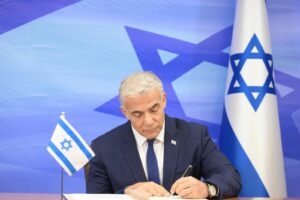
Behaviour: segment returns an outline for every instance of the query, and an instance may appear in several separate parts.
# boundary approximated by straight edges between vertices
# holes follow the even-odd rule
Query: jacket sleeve
[[[101,158],[101,150],[94,140],[92,143],[92,148],[96,155],[95,156],[90,162],[90,167],[87,184],[87,188],[86,189],[87,193],[114,193],[106,168]]]
[[[209,135],[206,126],[202,130],[202,138],[201,147],[199,150],[200,164],[201,173],[205,181],[209,182],[217,186],[220,192],[219,197],[224,198],[234,197],[238,195],[241,190],[241,181],[240,176],[237,170],[233,166],[227,158],[219,150],[215,144],[211,139]]]

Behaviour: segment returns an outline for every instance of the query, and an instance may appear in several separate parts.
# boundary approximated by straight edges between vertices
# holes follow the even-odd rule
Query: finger
[[[192,185],[191,181],[188,180],[180,183],[179,183],[175,191],[177,194],[181,193],[181,191],[187,188],[190,188]]]
[[[157,190],[157,195],[160,196],[170,196],[170,194],[165,188],[161,187],[159,188],[157,188],[156,192]]]
[[[177,194],[180,190],[183,190],[185,188],[191,187],[195,185],[197,183],[194,181],[199,181],[193,177],[189,176],[190,177],[185,177],[181,179],[177,186],[176,190],[175,190]]]
[[[160,186],[160,191],[159,191],[162,195],[163,196],[170,196],[169,190],[168,192],[164,187]]]
[[[164,187],[158,184],[154,183],[152,185],[156,192],[156,195],[154,196],[169,196],[170,194]]]
[[[141,186],[145,183],[141,182],[139,183],[134,184],[130,186],[129,185],[130,189],[134,189],[141,188]]]
[[[178,193],[178,195],[184,198],[189,198],[191,196],[193,189],[192,187],[187,187],[189,188],[186,188],[182,190]]]
[[[172,194],[176,192],[178,186],[183,183],[189,180],[187,178],[189,177],[181,177],[183,178],[179,178],[172,186],[170,191]]]
[[[158,189],[152,186],[147,187],[145,188],[146,192],[150,193],[152,197],[153,196],[158,196],[159,194],[159,190],[156,190]]]
[[[125,193],[131,196],[135,199],[143,200],[147,200],[150,196],[151,198],[151,194],[143,190],[137,189],[129,189],[127,193]]]
[[[147,192],[151,194],[153,196],[169,196],[170,194],[164,187],[153,182],[148,182],[148,183],[143,185],[143,189]]]

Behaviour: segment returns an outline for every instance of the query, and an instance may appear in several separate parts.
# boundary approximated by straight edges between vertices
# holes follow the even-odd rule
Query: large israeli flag
[[[92,150],[79,134],[64,117],[62,113],[47,148],[48,151],[61,166],[67,173],[70,176],[83,167],[91,158],[95,156],[94,152]]]
[[[266,7],[265,0],[237,0],[236,12],[227,79],[225,99],[225,108],[221,133],[220,144],[221,149],[238,169],[241,175],[243,189],[239,196],[258,197],[286,197],[286,187],[283,160],[282,147],[275,87],[273,63],[269,33]]]

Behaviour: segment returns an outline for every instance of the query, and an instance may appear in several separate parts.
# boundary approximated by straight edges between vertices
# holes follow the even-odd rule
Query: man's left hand
[[[208,189],[205,183],[191,176],[187,177],[183,177],[179,179],[172,185],[171,189],[171,193],[173,193],[175,192],[180,196],[184,198],[207,198],[208,196]]]

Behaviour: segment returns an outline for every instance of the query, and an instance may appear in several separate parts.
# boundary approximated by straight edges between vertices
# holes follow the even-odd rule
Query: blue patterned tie
[[[160,184],[160,180],[159,175],[158,165],[154,150],[153,145],[155,139],[151,139],[153,140],[148,140],[147,160],[148,176],[148,180],[151,181],[156,182],[154,183]]]

